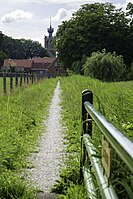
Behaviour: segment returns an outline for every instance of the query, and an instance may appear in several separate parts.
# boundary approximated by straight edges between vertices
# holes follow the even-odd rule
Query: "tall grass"
[[[87,198],[85,191],[79,192],[82,183],[79,178],[80,158],[80,146],[81,124],[81,94],[84,89],[88,89],[92,91],[94,95],[94,105],[97,110],[104,114],[106,118],[110,121],[119,129],[129,137],[133,139],[133,103],[132,105],[133,97],[133,82],[104,83],[100,81],[86,77],[76,75],[65,78],[61,78],[62,98],[62,112],[64,125],[67,127],[66,133],[68,158],[66,161],[66,168],[61,171],[61,179],[57,184],[55,190],[58,192],[63,194],[62,198]],[[113,183],[121,199],[122,194],[126,198],[131,198],[131,189],[133,181],[131,179],[131,175],[129,175],[129,171],[123,163],[122,165],[122,161],[116,157],[113,157],[114,161],[114,166],[112,178]],[[93,143],[100,158],[101,154],[101,133],[96,126],[93,129]],[[77,192],[79,193],[77,197]]]
[[[0,96],[0,196],[2,199],[19,198],[27,199],[36,198],[36,191],[32,189],[31,185],[27,184],[20,174],[23,169],[28,166],[26,160],[27,156],[33,151],[37,140],[42,131],[42,122],[47,115],[48,106],[51,98],[52,98],[54,89],[57,81],[56,79],[49,79],[51,80],[46,80],[21,91],[18,90],[10,96]],[[61,78],[62,98],[62,114],[64,126],[67,127],[65,133],[65,142],[67,147],[66,150],[68,155],[64,167],[61,172],[61,177],[53,190],[60,193],[60,198],[64,198],[83,199],[87,198],[87,195],[79,175],[80,163],[80,146],[81,124],[81,94],[82,90],[87,89],[91,90],[94,94],[94,106],[110,121],[131,139],[133,139],[133,103],[132,105],[133,97],[133,82],[103,83],[100,81],[77,75],[73,75],[73,76]],[[132,198],[133,180],[127,168],[116,155],[113,158],[113,170],[112,181],[121,199],[122,198]],[[101,132],[95,127],[93,130],[93,142],[99,155],[101,154]]]
[[[7,96],[0,96],[0,198],[4,199],[17,198],[29,199],[35,198],[35,192],[25,181],[21,176],[21,172],[24,168],[28,166],[26,162],[27,157],[34,148],[36,144],[39,135],[41,134],[43,125],[42,122],[47,115],[48,106],[53,94],[57,81],[56,79],[52,79],[48,80],[45,80],[39,83],[28,88],[26,88],[22,91],[17,90],[14,94]]]

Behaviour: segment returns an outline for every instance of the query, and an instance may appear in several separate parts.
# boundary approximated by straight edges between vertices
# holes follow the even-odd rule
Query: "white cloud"
[[[42,0],[43,2],[56,3],[82,3],[86,2],[87,3],[89,1],[85,0],[48,0],[50,1],[46,0]]]
[[[57,13],[53,18],[52,16],[52,21],[56,21],[60,22],[58,21],[69,20],[71,17],[73,12],[77,11],[73,9],[69,10],[67,10],[63,8],[60,8]]]
[[[25,1],[30,2],[43,3],[53,3],[55,4],[60,3],[58,4],[62,3],[60,4],[74,3],[82,3],[86,2],[87,4],[88,0],[26,0],[24,1],[27,2]],[[16,1],[18,0],[14,0],[12,1]],[[9,0],[11,1],[13,0]],[[92,0],[89,0],[90,1]]]
[[[51,17],[51,19],[52,27],[54,28],[54,32],[53,35],[55,35],[59,25],[60,25],[62,21],[64,21],[68,20],[72,17],[72,13],[73,13],[77,10],[73,9],[68,10],[64,8],[60,8],[60,10],[59,8],[56,15]],[[47,27],[44,31],[44,35],[48,35],[47,28],[49,27],[50,23],[50,17],[48,18],[44,18],[43,21],[44,26]]]
[[[11,12],[8,14],[6,14],[2,17],[1,22],[6,23],[10,23],[20,20],[24,20],[31,19],[33,15],[32,13],[23,11],[24,10],[16,10],[12,12]]]
[[[115,8],[122,8],[123,11],[126,11],[127,4],[130,2],[133,3],[133,0],[125,0],[125,2],[124,3],[118,2],[119,3],[115,3],[113,4],[117,7]]]
[[[51,17],[51,22],[52,26],[54,29],[53,37],[55,35],[59,25],[63,22],[61,21],[66,21],[70,19],[72,16],[72,14],[77,10],[73,9],[67,10],[68,9],[61,8],[59,10],[58,8],[57,14],[55,16]],[[50,23],[50,16],[49,18],[45,18],[43,19],[43,23],[46,28],[44,31],[44,35],[46,36],[48,35],[47,28],[49,27]]]
[[[16,0],[5,0],[6,2],[13,3],[33,3],[31,2],[38,3],[53,3],[55,4],[60,3],[58,4],[62,3],[60,4],[64,3],[62,4],[71,3],[82,3],[86,2],[86,3],[89,1],[85,0],[18,0],[20,1]],[[88,0],[91,1],[93,0]]]

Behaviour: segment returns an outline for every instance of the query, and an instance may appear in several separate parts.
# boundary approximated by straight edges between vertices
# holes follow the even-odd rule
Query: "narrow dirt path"
[[[49,115],[46,121],[45,120],[46,129],[42,136],[40,140],[39,147],[39,152],[34,154],[33,153],[32,162],[35,168],[30,169],[28,176],[28,178],[34,185],[44,192],[40,194],[39,198],[43,199],[44,198],[55,198],[54,194],[50,194],[50,190],[51,188],[55,183],[55,181],[59,179],[59,171],[62,158],[64,152],[63,139],[63,131],[61,123],[61,108],[60,104],[61,100],[60,97],[61,91],[60,86],[60,82],[58,81],[50,107],[49,111]]]

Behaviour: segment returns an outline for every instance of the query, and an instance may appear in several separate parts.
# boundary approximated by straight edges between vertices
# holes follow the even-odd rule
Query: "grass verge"
[[[67,151],[68,157],[65,163],[65,168],[61,172],[61,176],[60,180],[55,186],[54,192],[55,190],[60,194],[59,198],[64,198],[66,199],[71,198],[76,199],[87,198],[87,194],[82,186],[82,181],[81,183],[79,173],[80,165],[80,147],[81,125],[81,94],[84,89],[88,89],[92,91],[94,95],[94,105],[96,109],[100,112],[120,130],[125,134],[131,139],[133,140],[133,103],[132,105],[133,98],[133,94],[132,90],[133,86],[133,82],[102,83],[101,81],[95,80],[90,78],[77,75],[73,75],[66,78],[61,78],[62,98],[62,113],[64,125],[67,127],[65,133],[67,142],[66,140]],[[131,178],[132,177],[126,167],[122,162],[116,155],[113,157],[114,161],[112,179],[114,186],[120,198],[124,197],[127,198],[131,198],[133,195],[132,191],[133,181]],[[93,145],[94,143],[99,159],[101,156],[101,132],[94,126],[93,133]]]
[[[0,157],[0,198],[3,199],[16,199],[20,198],[27,199],[32,199],[36,197],[36,193],[29,184],[28,185],[20,174],[23,169],[28,166],[26,162],[26,159],[34,148],[37,142],[38,137],[42,131],[42,122],[47,115],[48,111],[48,106],[53,95],[54,90],[56,86],[57,79],[48,79],[30,87],[26,88],[22,91],[17,90],[14,94],[6,96],[0,96]]]

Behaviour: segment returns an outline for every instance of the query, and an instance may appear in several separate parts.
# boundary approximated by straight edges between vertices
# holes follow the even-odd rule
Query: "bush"
[[[106,50],[103,50],[102,53],[98,51],[99,52],[93,52],[91,56],[91,57],[88,58],[86,62],[83,66],[83,70],[85,75],[88,75],[94,78],[100,79],[100,80],[109,82],[114,81],[118,81],[124,72],[125,70],[125,65],[122,56],[117,56],[115,52],[111,53],[107,53]]]

